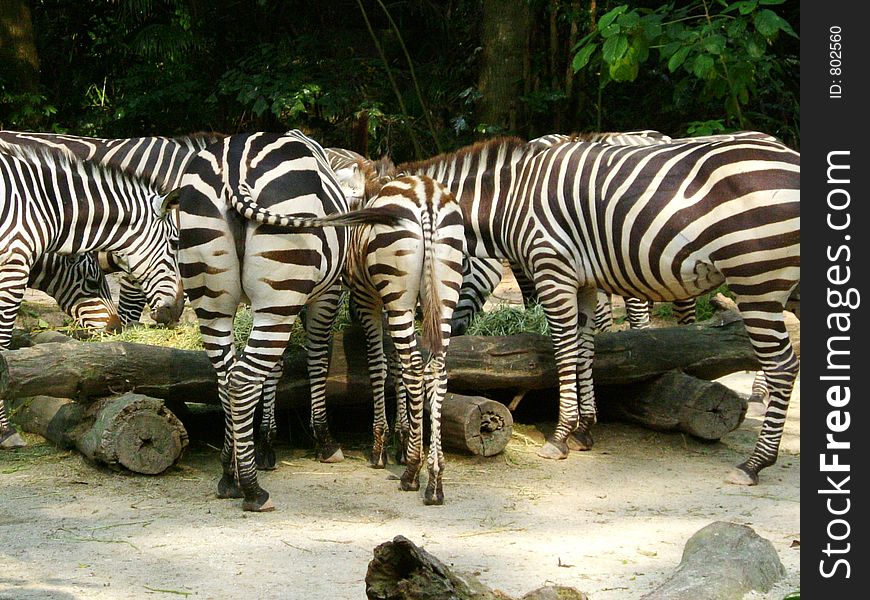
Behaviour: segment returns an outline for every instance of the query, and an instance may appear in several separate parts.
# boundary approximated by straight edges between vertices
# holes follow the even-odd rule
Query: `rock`
[[[742,599],[745,593],[755,590],[765,592],[771,589],[774,583],[784,576],[785,570],[771,542],[755,533],[751,527],[720,521],[712,523],[695,533],[686,544],[680,564],[672,576],[661,586],[649,594],[643,596],[642,600],[725,600]]]
[[[527,593],[519,600],[589,600],[586,594],[570,587],[555,585],[548,585]]]

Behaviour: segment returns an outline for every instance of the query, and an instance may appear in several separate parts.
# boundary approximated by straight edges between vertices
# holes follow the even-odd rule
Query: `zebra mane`
[[[67,150],[45,146],[20,146],[10,145],[0,147],[0,153],[8,155],[31,164],[52,166],[59,170],[73,171],[84,170],[87,177],[95,177],[128,183],[132,187],[142,188],[152,196],[164,196],[156,184],[148,178],[137,176],[117,167],[79,158]]]
[[[467,156],[475,156],[488,149],[491,153],[503,151],[507,154],[513,154],[519,152],[535,151],[536,149],[530,148],[525,141],[520,138],[512,136],[501,136],[469,145],[452,152],[443,153],[431,158],[418,161],[402,163],[396,167],[397,173],[417,173],[422,172],[430,168],[450,161],[459,160]]]
[[[189,143],[198,149],[202,149],[227,137],[229,135],[224,133],[211,131],[198,131],[192,133],[170,137],[171,140],[181,143]]]

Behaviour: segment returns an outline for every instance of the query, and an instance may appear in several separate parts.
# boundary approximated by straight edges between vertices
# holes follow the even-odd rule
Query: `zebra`
[[[213,132],[200,132],[174,137],[157,136],[115,139],[97,138],[63,134],[10,131],[0,131],[0,150],[7,148],[13,150],[20,147],[49,148],[69,154],[79,159],[96,162],[113,167],[147,181],[157,190],[166,193],[179,187],[182,174],[187,163],[196,152],[225,135]],[[99,252],[98,260],[106,273],[121,272],[119,297],[116,310],[123,325],[139,322],[147,299],[135,279],[127,274],[129,267],[118,257]],[[107,312],[97,318],[111,321],[112,315]],[[95,281],[91,286],[100,287],[102,283]]]
[[[102,250],[115,252],[125,257],[133,275],[140,281],[153,307],[155,320],[165,323],[178,318],[182,304],[181,288],[173,249],[169,239],[170,225],[166,213],[175,200],[174,194],[162,195],[146,182],[103,165],[78,160],[68,155],[44,149],[22,148],[15,154],[0,153],[0,349],[8,347],[14,322],[29,279],[31,264],[47,251],[65,255]],[[4,406],[0,401],[0,448],[20,444],[11,427]]]
[[[570,449],[590,449],[593,443],[590,428],[596,417],[591,371],[595,343],[591,328],[597,287],[611,293],[661,301],[688,300],[725,282],[735,294],[750,339],[771,388],[763,426],[752,454],[728,476],[732,483],[756,485],[760,470],[775,463],[789,399],[799,367],[783,322],[782,309],[800,274],[799,154],[780,143],[756,138],[674,142],[642,147],[573,141],[541,150],[515,138],[501,138],[421,162],[398,165],[399,174],[425,174],[447,186],[461,202],[470,255],[485,258],[503,257],[519,266],[532,282],[549,324],[559,375],[559,418],[555,430],[538,453],[545,458],[565,458]]]
[[[372,466],[383,469],[387,462],[386,439],[389,431],[383,395],[388,365],[383,346],[382,314],[386,312],[387,330],[397,352],[402,385],[410,416],[405,448],[405,470],[400,479],[402,490],[418,490],[422,458],[422,429],[424,400],[430,409],[431,436],[427,462],[429,478],[424,495],[425,504],[441,505],[444,498],[442,480],[445,462],[441,446],[440,422],[441,406],[447,385],[445,354],[449,345],[452,313],[457,303],[462,282],[462,268],[465,246],[461,209],[451,193],[430,178],[423,176],[398,177],[383,186],[377,196],[365,203],[366,207],[379,207],[404,218],[399,226],[376,225],[359,227],[352,231],[343,280],[351,291],[357,315],[366,334],[369,366],[374,398],[373,445],[370,458]],[[423,342],[432,354],[425,365],[417,346],[414,325],[418,300],[422,308]],[[403,427],[404,404],[400,404],[398,420]]]
[[[306,308],[305,330],[312,401],[311,422],[321,461],[341,460],[341,449],[327,434],[324,396],[331,328],[342,294],[339,277],[345,261],[348,233],[343,226],[373,222],[395,222],[395,218],[376,209],[360,209],[347,214],[348,202],[318,143],[296,130],[283,134],[257,132],[226,137],[196,154],[187,165],[179,195],[179,264],[186,294],[198,318],[204,348],[216,371],[220,400],[225,412],[225,438],[221,455],[222,475],[216,490],[220,498],[243,498],[243,510],[266,511],[275,509],[268,493],[257,482],[253,419],[257,403],[272,403],[282,367],[281,358],[300,310]],[[233,317],[242,298],[250,302],[254,325],[244,351],[237,356],[234,350]]]
[[[108,284],[95,253],[64,256],[54,253],[45,253],[32,263],[27,287],[43,291],[55,299],[61,309],[72,317],[77,325],[85,329],[115,332],[123,327]]]
[[[454,315],[452,335],[461,335],[466,332],[474,316],[482,310],[486,298],[501,281],[503,274],[502,260],[494,259],[485,259],[469,256],[464,267],[464,280],[459,302]],[[655,130],[640,130],[624,132],[591,132],[567,134],[549,134],[527,141],[530,147],[536,149],[546,149],[559,144],[578,141],[599,142],[617,145],[646,146],[669,142],[671,138]],[[632,328],[642,329],[650,326],[649,308],[645,300],[626,298],[626,305],[628,320]],[[594,320],[596,333],[610,329],[612,323],[612,309],[609,295],[600,292]],[[521,268],[511,268],[522,293],[524,301],[527,305],[534,297],[534,286],[523,274]]]

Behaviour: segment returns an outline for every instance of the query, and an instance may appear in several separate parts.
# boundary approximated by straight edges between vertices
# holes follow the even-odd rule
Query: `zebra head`
[[[131,239],[127,249],[116,252],[121,264],[127,263],[125,269],[140,286],[151,308],[151,316],[157,323],[166,324],[177,322],[180,317],[184,304],[184,297],[177,262],[178,231],[176,206],[178,202],[178,190],[174,190],[165,196],[154,196],[152,208],[143,215],[143,222],[136,237]]]

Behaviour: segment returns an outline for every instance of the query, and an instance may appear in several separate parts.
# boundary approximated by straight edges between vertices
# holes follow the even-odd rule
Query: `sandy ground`
[[[261,483],[272,495],[278,510],[264,514],[243,513],[238,500],[218,500],[213,493],[220,469],[215,439],[195,439],[179,465],[156,477],[122,475],[95,468],[75,453],[60,450],[29,434],[30,448],[0,454],[0,599],[88,599],[168,598],[365,599],[364,577],[375,546],[398,535],[406,536],[456,569],[475,574],[487,585],[517,596],[550,582],[586,591],[593,600],[637,599],[660,584],[678,565],[684,543],[697,530],[718,519],[749,525],[773,543],[788,574],[769,594],[750,594],[750,598],[780,599],[799,588],[800,386],[794,393],[779,463],[763,472],[761,485],[747,489],[723,483],[729,468],[749,455],[761,422],[751,414],[740,428],[716,444],[702,443],[680,434],[659,433],[620,423],[602,423],[595,428],[596,448],[590,453],[573,453],[564,461],[543,461],[534,454],[549,424],[518,424],[505,454],[489,458],[470,458],[448,453],[445,480],[446,502],[442,507],[424,507],[420,493],[398,492],[395,464],[383,472],[365,466],[365,435],[341,435],[347,461],[332,465],[318,464],[309,450],[286,443],[278,447],[279,469],[259,475]],[[748,395],[752,374],[736,373],[723,381]]]

